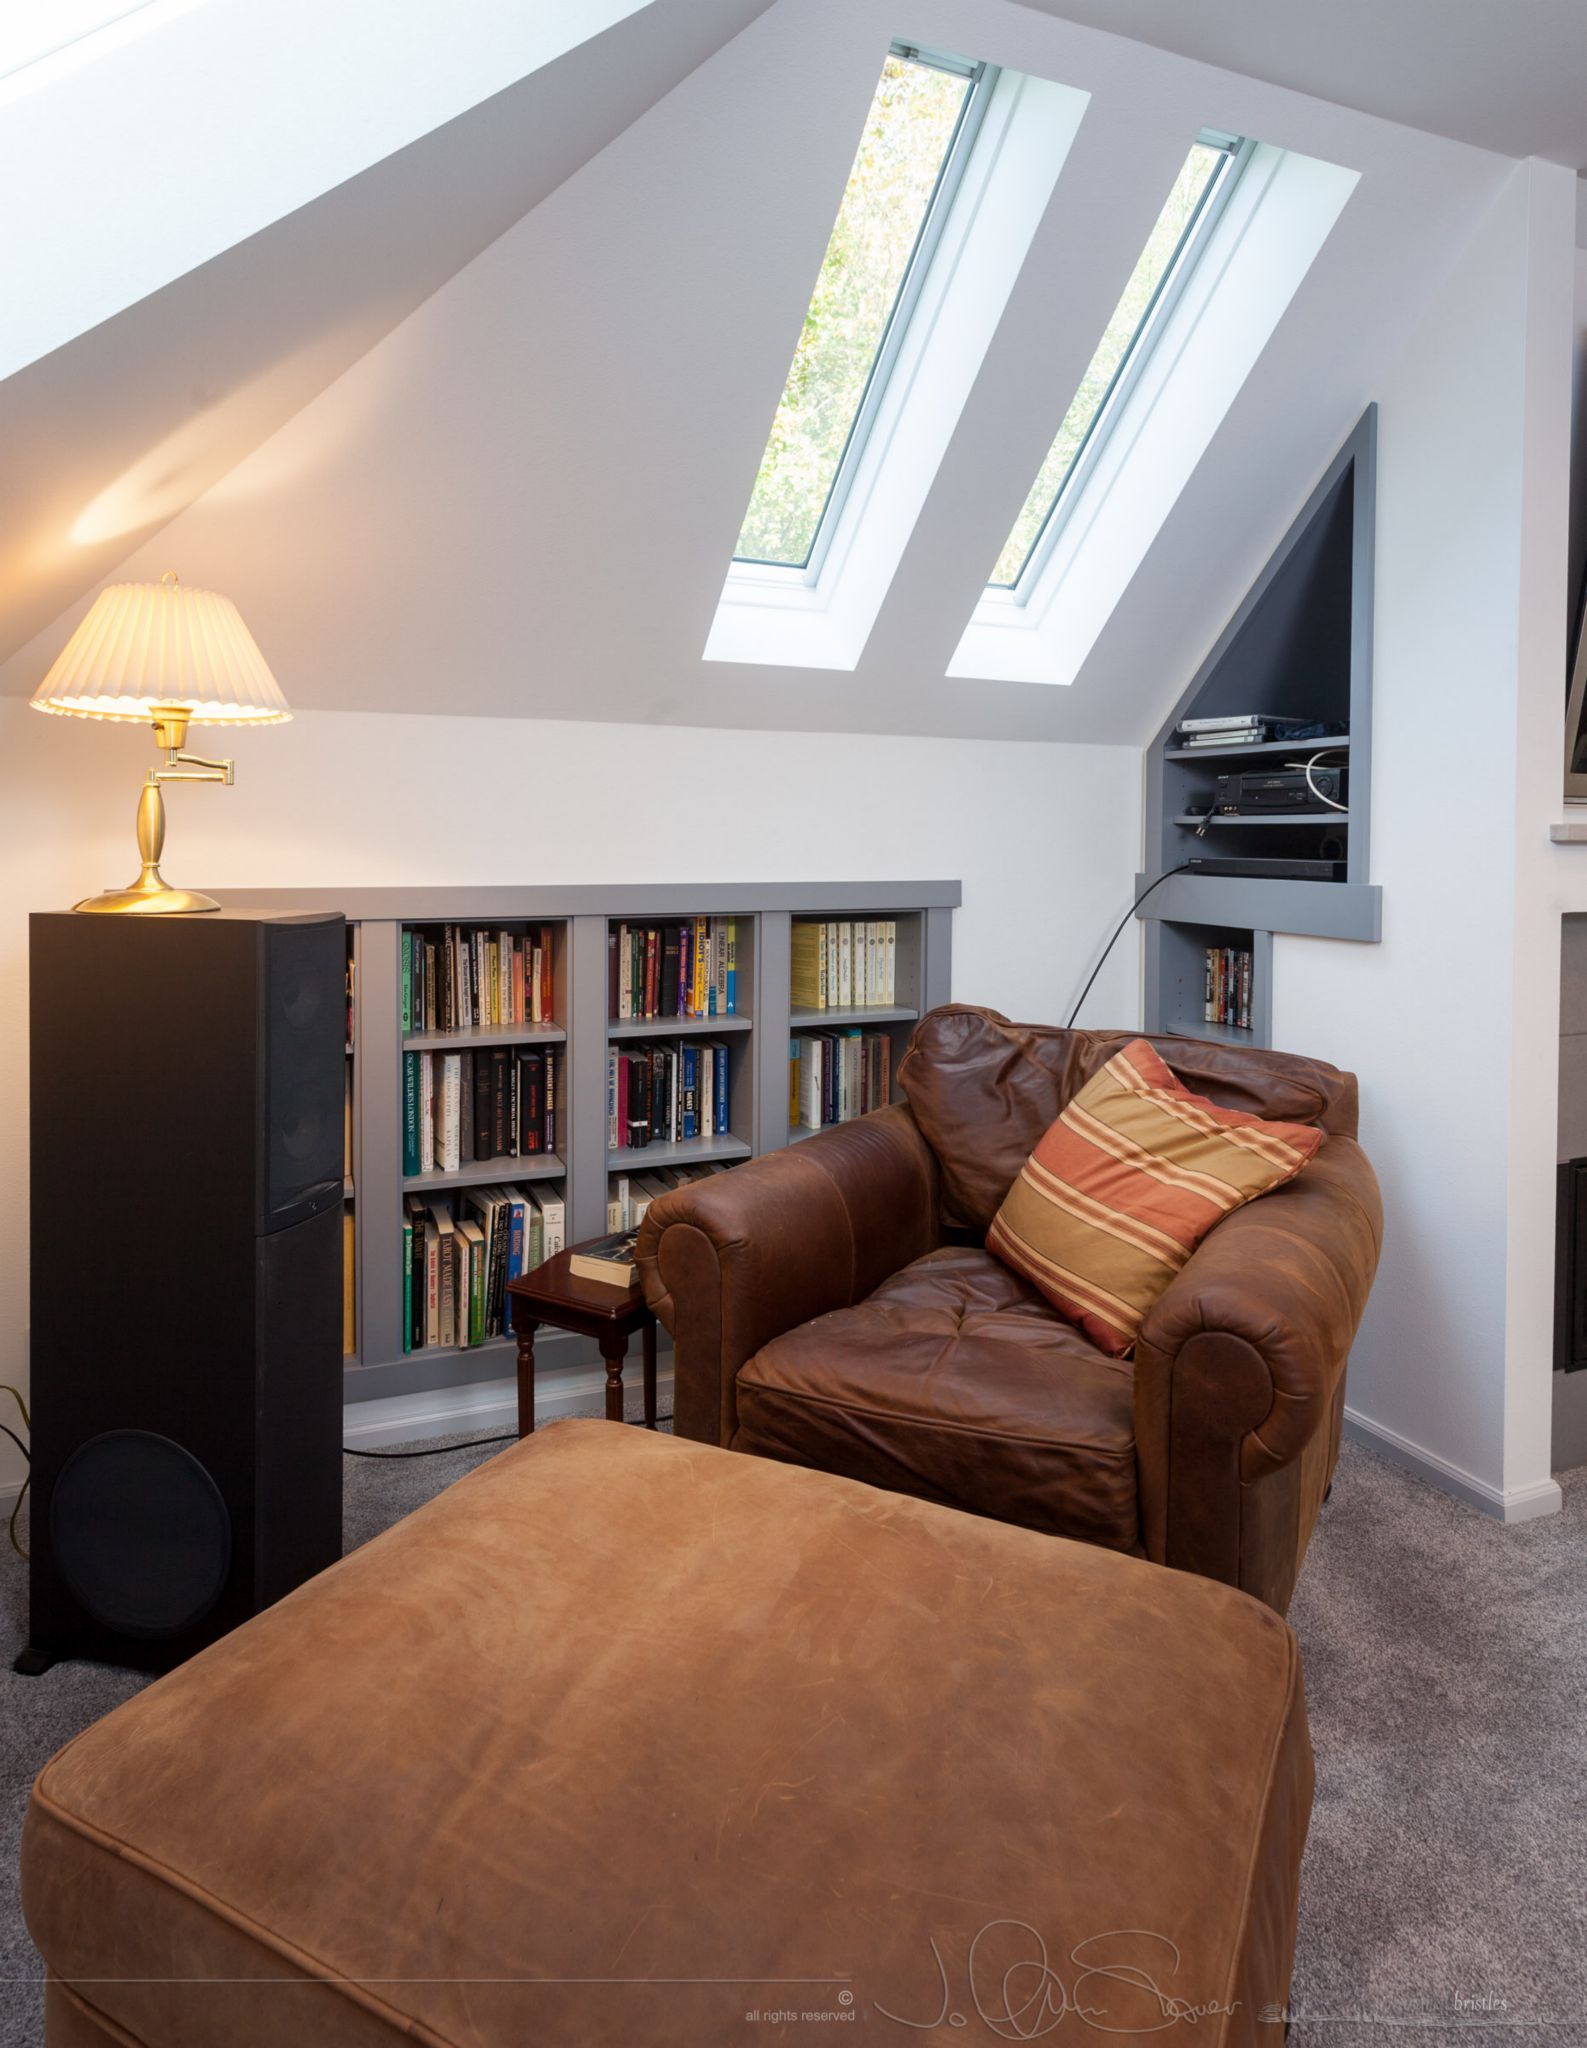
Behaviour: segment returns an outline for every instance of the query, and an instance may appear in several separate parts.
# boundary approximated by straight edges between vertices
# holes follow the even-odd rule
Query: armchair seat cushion
[[[981,1249],[951,1248],[931,1253],[898,1271],[859,1304],[819,1316],[768,1343],[745,1362],[738,1376],[736,1449],[825,1470],[1025,1527],[1139,1554],[1141,1550],[1131,1364],[1102,1354],[1023,1279]]]

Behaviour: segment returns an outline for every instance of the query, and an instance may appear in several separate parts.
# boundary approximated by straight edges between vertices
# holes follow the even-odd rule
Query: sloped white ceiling
[[[898,732],[1133,741],[1144,738],[1217,632],[1387,368],[1412,320],[1512,167],[1505,160],[994,0],[913,0],[906,23],[890,0],[782,0],[586,164],[124,565],[151,576],[170,566],[237,599],[295,705],[825,730]],[[852,674],[703,664],[700,652],[883,50],[897,33],[1053,78],[1092,94],[1092,105],[865,652]],[[947,680],[944,673],[985,577],[1105,322],[1150,200],[1127,175],[1143,124],[1188,142],[1204,124],[1247,134],[1360,170],[1356,193],[1075,683],[1070,689]],[[67,611],[0,674],[0,689],[29,691],[81,611]],[[674,794],[731,813],[754,792],[699,789]],[[613,760],[614,827],[620,794],[645,773],[643,760]],[[513,772],[533,795],[533,735]]]
[[[272,433],[457,271],[765,7],[770,0],[651,0],[614,27],[0,382],[0,656],[7,655]]]
[[[1522,7],[1496,0],[1221,0],[1022,0],[1042,12],[1099,28],[1430,132],[1516,157],[1535,155],[1580,170],[1587,167],[1587,19],[1580,0],[1526,0]]]

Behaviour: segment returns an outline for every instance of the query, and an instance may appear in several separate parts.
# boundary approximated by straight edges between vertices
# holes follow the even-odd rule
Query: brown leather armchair
[[[1323,1128],[1329,1137],[1296,1181],[1232,1214],[1210,1234],[1148,1315],[1132,1360],[1110,1359],[982,1246],[986,1228],[1025,1158],[1066,1101],[1134,1032],[1075,1032],[1014,1024],[990,1010],[948,1005],[922,1019],[897,1074],[907,1100],[655,1201],[641,1229],[638,1257],[647,1297],[675,1340],[675,1428],[682,1435],[829,1471],[1009,1522],[1132,1552],[1241,1587],[1283,1613],[1338,1454],[1347,1355],[1376,1269],[1382,1214],[1374,1173],[1356,1141],[1355,1077],[1305,1058],[1175,1036],[1151,1040],[1175,1074],[1217,1103]]]

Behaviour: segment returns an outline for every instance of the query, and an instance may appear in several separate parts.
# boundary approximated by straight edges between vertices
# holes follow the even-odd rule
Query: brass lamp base
[[[163,780],[219,780],[231,784],[232,763],[213,763],[179,751],[187,720],[186,710],[156,707],[156,730],[172,764],[166,770],[150,770],[139,799],[136,822],[138,847],[142,864],[139,880],[126,889],[108,890],[73,906],[80,913],[154,915],[213,911],[221,908],[217,900],[205,894],[169,887],[157,866],[165,837],[165,807],[160,785]],[[174,766],[178,762],[194,764],[189,771]]]
[[[82,913],[159,914],[216,911],[220,906],[216,899],[202,893],[174,888],[164,885],[155,869],[152,888],[140,883],[121,890],[108,890],[79,902],[73,908]]]

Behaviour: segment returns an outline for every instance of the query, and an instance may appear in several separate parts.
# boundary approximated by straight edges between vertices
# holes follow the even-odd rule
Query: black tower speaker
[[[337,1559],[341,1550],[341,1329],[346,925],[342,917],[278,918],[224,912],[162,917],[45,914],[31,918],[32,1643],[18,1667],[38,1669],[65,1653],[158,1669],[172,1665]]]

